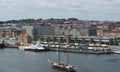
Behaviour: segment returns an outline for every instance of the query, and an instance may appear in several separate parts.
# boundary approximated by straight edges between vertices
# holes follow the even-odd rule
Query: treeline
[[[96,42],[96,40],[95,42],[93,38],[89,39],[91,40],[86,40],[84,37],[80,40],[76,37],[73,39],[72,40],[70,36],[68,39],[68,43],[74,43],[87,44],[98,44],[96,43],[100,44],[113,45],[119,45],[120,44],[120,40],[119,42],[116,37],[112,38],[111,39],[110,37],[108,42],[104,42],[100,40]],[[54,37],[52,38],[48,37],[45,37],[41,38],[41,41],[51,42],[55,43],[56,42],[64,43],[67,42],[65,38],[61,37],[60,38]]]
[[[0,24],[7,23],[43,23],[47,22],[45,23],[49,22],[53,22],[54,24],[54,22],[59,23],[64,23],[64,21],[66,21],[77,20],[78,22],[78,19],[77,18],[73,18],[63,19],[65,18],[61,19],[52,18],[48,19],[41,19],[43,18],[36,19],[31,18],[27,19],[14,20],[0,21]]]
[[[119,21],[117,23],[120,27],[120,21]]]

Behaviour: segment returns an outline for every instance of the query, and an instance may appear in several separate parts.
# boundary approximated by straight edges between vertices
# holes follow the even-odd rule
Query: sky
[[[105,20],[116,21],[120,21],[120,0],[0,0],[0,21],[11,20],[11,19],[15,20],[19,19],[34,18],[36,19],[41,18],[45,19],[52,18],[77,18],[81,20]]]

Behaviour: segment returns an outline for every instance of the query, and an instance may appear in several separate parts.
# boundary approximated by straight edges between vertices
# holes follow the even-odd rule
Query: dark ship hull
[[[5,47],[5,46],[2,42],[0,45],[0,49],[6,48]]]
[[[23,49],[26,51],[32,51],[37,52],[48,51],[48,49]]]

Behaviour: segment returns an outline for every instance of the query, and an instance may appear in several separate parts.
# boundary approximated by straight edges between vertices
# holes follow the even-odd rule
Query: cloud
[[[10,16],[22,17],[20,18],[29,16],[27,17],[32,16],[36,16],[37,18],[37,14],[39,16],[44,16],[42,17],[46,16],[45,14],[49,15],[47,16],[52,16],[53,14],[53,17],[59,15],[57,16],[63,15],[66,17],[64,14],[66,14],[74,17],[74,15],[77,16],[75,15],[81,16],[79,15],[85,14],[90,16],[89,14],[93,15],[97,15],[93,17],[100,18],[97,16],[106,16],[106,17],[110,15],[116,16],[120,16],[120,9],[119,11],[120,4],[120,0],[0,0],[1,1],[0,4],[0,9],[1,11],[0,16],[7,16],[5,17]],[[25,15],[25,16],[21,16],[24,15]],[[47,14],[48,13],[50,14]],[[11,15],[12,14],[14,15]]]
[[[112,8],[117,5],[120,4],[120,1],[118,0],[3,0],[0,2],[0,6],[4,7],[17,8],[15,9],[22,8],[20,9],[25,8],[30,8],[28,7],[37,8],[50,8],[54,9],[55,8],[59,9],[74,10],[78,10],[82,9],[85,10],[83,9],[87,10],[91,10],[102,9],[107,9]]]

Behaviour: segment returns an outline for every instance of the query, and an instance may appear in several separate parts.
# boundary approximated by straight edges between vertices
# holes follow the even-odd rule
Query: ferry
[[[48,48],[44,48],[43,45],[44,44],[36,43],[34,44],[28,44],[21,46],[17,47],[21,50],[28,51],[36,51],[34,52],[41,51],[48,51],[49,49]]]

